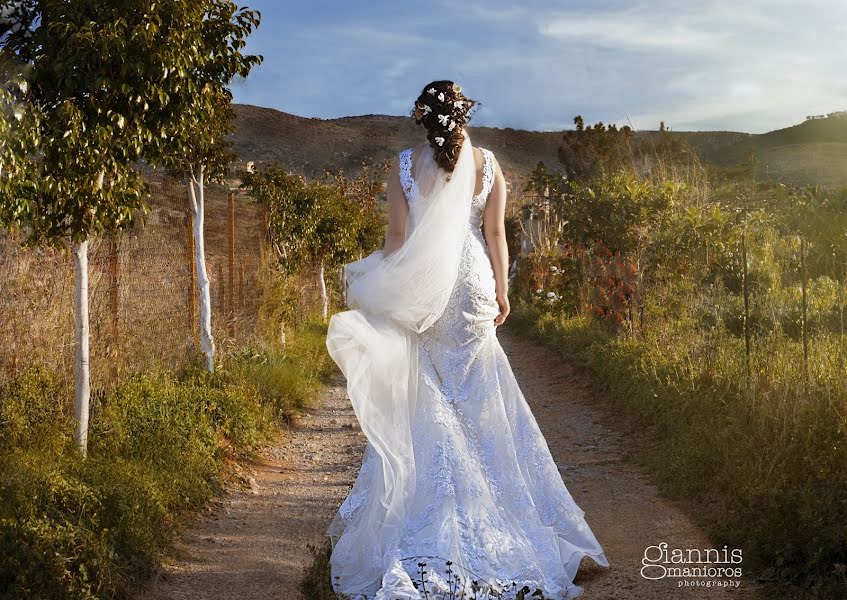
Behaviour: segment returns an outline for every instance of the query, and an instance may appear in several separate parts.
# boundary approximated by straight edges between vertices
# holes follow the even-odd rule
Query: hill
[[[318,176],[326,169],[343,169],[350,175],[364,164],[389,160],[401,150],[421,141],[421,128],[409,117],[385,115],[366,115],[327,119],[301,117],[273,109],[236,104],[235,148],[242,160],[278,161],[287,168],[311,176]],[[731,131],[673,132],[694,146],[706,161],[719,165],[729,165],[743,161],[752,147],[761,161],[761,176],[797,184],[816,183],[828,185],[847,185],[847,118],[831,118],[807,121],[795,126],[763,134],[751,134]],[[540,160],[554,169],[558,163],[557,153],[562,137],[562,131],[543,132],[504,128],[467,126],[475,144],[495,150],[502,168],[515,189]],[[637,138],[645,139],[656,135],[656,131],[637,131]]]
[[[753,135],[706,154],[705,158],[719,165],[728,165],[741,162],[752,149],[760,162],[760,177],[798,184],[816,183],[824,185],[847,186],[847,116],[811,120],[789,127],[758,135]]]

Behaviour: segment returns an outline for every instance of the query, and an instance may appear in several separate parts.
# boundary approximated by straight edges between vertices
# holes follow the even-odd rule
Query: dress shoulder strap
[[[484,157],[483,170],[483,186],[479,197],[487,198],[493,186],[495,170],[494,167],[494,153],[486,148],[480,148],[480,149]]]
[[[415,183],[412,177],[411,171],[412,163],[411,159],[413,150],[412,148],[407,148],[399,153],[399,160],[400,176],[401,182],[407,202],[412,201]]]

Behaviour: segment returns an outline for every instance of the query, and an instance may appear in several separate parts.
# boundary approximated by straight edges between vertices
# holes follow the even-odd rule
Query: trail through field
[[[333,383],[317,409],[303,416],[296,426],[245,469],[245,485],[230,490],[195,521],[180,541],[175,561],[163,569],[142,597],[147,600],[300,599],[299,580],[313,559],[306,544],[323,544],[325,529],[357,476],[365,442],[339,376]],[[503,328],[497,334],[568,487],[606,553],[611,567],[602,569],[586,558],[576,580],[585,590],[584,598],[610,600],[686,598],[706,599],[730,597],[752,600],[778,597],[752,581],[744,578],[737,589],[717,587],[680,588],[670,580],[647,580],[640,576],[641,562],[646,546],[667,542],[670,548],[710,548],[714,546],[678,505],[663,498],[640,470],[625,458],[638,446],[627,434],[627,423],[615,414],[609,402],[593,391],[587,381],[554,354]]]

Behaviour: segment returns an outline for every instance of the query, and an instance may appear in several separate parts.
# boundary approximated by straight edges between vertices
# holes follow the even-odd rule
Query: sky
[[[847,109],[847,0],[581,0],[577,1],[433,0],[397,1],[241,0],[262,13],[262,24],[249,40],[247,51],[264,55],[264,61],[247,79],[233,83],[234,101],[274,108],[301,116],[327,118],[366,114],[407,115],[422,87],[431,80],[448,79],[461,83],[464,94],[481,102],[469,125],[551,131],[571,128],[578,113],[588,122],[628,124],[637,129],[656,129],[662,120],[673,130],[730,130],[759,133],[796,124],[809,115]]]

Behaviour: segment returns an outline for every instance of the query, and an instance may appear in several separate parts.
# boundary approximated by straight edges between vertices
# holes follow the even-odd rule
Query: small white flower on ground
[[[538,294],[541,294],[543,291],[544,290],[540,288],[536,290],[537,295]]]
[[[547,293],[547,298],[552,299],[556,297],[556,295],[553,291]]]

